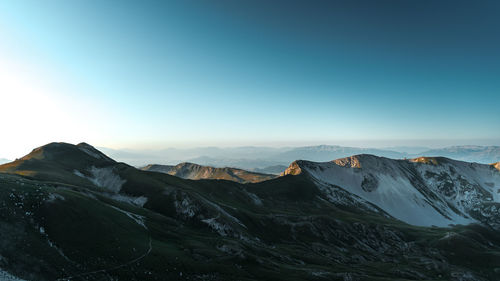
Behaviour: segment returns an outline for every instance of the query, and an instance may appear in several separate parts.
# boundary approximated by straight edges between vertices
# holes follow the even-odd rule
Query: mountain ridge
[[[212,179],[221,180],[219,179],[229,180],[241,183],[254,183],[275,178],[275,175],[266,174],[248,171],[241,169],[228,167],[218,168],[209,166],[205,166],[187,162],[183,162],[173,166],[167,165],[151,164],[141,168],[140,170],[156,172],[160,172],[187,179],[197,180],[202,179]]]
[[[493,165],[464,162],[443,157],[422,157],[404,160],[397,160],[371,155],[356,155],[350,157],[342,158],[327,162],[316,162],[299,160],[293,162],[283,175],[296,175],[305,174],[321,182],[338,186],[380,207],[393,216],[411,224],[430,226],[434,224],[444,226],[455,223],[466,224],[476,221],[488,222],[492,227],[499,227],[499,223],[493,213],[487,213],[492,202],[500,207],[500,198],[497,194],[500,190],[500,175]],[[428,217],[413,216],[413,212],[405,212],[412,205],[416,213],[426,213]]]

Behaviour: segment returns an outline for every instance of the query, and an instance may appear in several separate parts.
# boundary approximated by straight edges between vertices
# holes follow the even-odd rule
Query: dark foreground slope
[[[219,168],[208,166],[204,166],[192,163],[181,163],[174,166],[153,164],[145,166],[140,170],[155,172],[159,172],[187,179],[197,180],[202,179],[217,179],[228,180],[243,183],[254,183],[272,179],[278,177],[274,175],[252,172],[240,169],[227,167]]]
[[[307,174],[290,175],[255,184],[242,184],[221,180],[185,180],[165,174],[141,171],[122,163],[117,163],[86,144],[74,145],[53,143],[38,149],[20,160],[0,167],[0,270],[24,280],[396,280],[499,280],[500,236],[491,228],[475,224],[445,228],[412,226],[395,219],[378,207],[339,187],[332,186],[326,190]]]

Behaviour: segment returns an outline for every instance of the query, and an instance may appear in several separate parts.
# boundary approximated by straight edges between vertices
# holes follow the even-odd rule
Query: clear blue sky
[[[412,144],[432,140],[462,140],[473,144],[476,139],[500,145],[500,1],[188,1],[125,1],[61,0],[31,1],[0,1],[0,87],[2,119],[8,136],[3,133],[0,153],[24,150],[51,141],[88,142],[98,146],[119,147],[155,147],[213,145],[278,145],[373,141],[408,140]]]

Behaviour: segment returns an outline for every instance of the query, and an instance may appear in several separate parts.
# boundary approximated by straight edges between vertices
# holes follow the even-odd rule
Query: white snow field
[[[468,224],[476,221],[468,215],[469,211],[477,211],[479,204],[486,202],[500,202],[500,172],[491,165],[464,162],[441,158],[438,162],[420,163],[426,159],[402,160],[396,160],[368,155],[358,155],[329,162],[320,163],[305,161],[297,161],[301,170],[306,172],[318,181],[337,186],[379,207],[392,216],[409,224],[423,226],[447,226],[451,224]]]

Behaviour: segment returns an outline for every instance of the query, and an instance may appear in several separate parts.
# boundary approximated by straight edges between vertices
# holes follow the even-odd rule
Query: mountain
[[[276,166],[284,164],[288,165],[289,163],[282,161],[275,160],[269,159],[250,159],[240,158],[236,159],[230,158],[216,158],[205,156],[194,158],[188,160],[189,162],[196,163],[200,165],[210,166],[217,167],[232,167],[249,170],[263,168],[271,166]]]
[[[282,165],[273,165],[275,166],[270,166],[262,168],[256,168],[252,169],[253,172],[269,174],[272,174],[279,175],[285,171],[288,166]]]
[[[420,156],[441,156],[469,162],[488,163],[492,163],[500,161],[500,146],[454,146],[445,148],[428,150],[420,153]]]
[[[229,180],[242,183],[254,183],[272,179],[277,176],[273,175],[246,171],[239,169],[226,167],[222,168],[216,168],[208,166],[203,166],[191,163],[181,163],[175,166],[163,165],[159,165],[153,164],[140,168],[145,171],[159,172],[168,174],[186,179],[198,180],[201,179],[218,179]]]
[[[14,162],[0,166],[0,277],[22,280],[321,280],[500,280],[500,236],[493,217],[486,217],[499,207],[495,197],[484,187],[497,188],[496,177],[500,172],[493,167],[438,158],[428,158],[409,161],[363,156],[326,163],[295,161],[287,171],[288,175],[257,183],[244,184],[223,180],[188,180],[162,173],[143,171],[111,159],[88,144],[51,143]],[[417,179],[413,186],[421,189],[406,201],[417,200],[423,206],[413,210],[423,216],[430,215],[437,217],[427,206],[431,204],[453,219],[463,219],[464,225],[430,227],[408,224],[388,206],[402,207],[395,202],[391,206],[373,198],[383,198],[384,190],[394,198],[404,199],[408,188],[405,178],[412,175]],[[462,197],[477,198],[477,212],[470,212],[467,204],[449,199]],[[424,170],[429,172],[427,180],[422,183],[418,179]],[[436,190],[425,191],[432,181]],[[441,179],[445,171],[452,179]],[[378,195],[366,196],[360,190]],[[445,205],[445,199],[450,200],[449,209]],[[454,190],[462,195],[452,196]],[[424,200],[418,195],[426,193]],[[453,176],[450,167],[456,170]]]
[[[105,148],[100,149],[114,159],[141,167],[149,163],[155,163],[169,165],[175,165],[182,162],[188,162],[206,166],[221,167],[231,167],[249,170],[262,169],[272,166],[287,166],[293,161],[299,159],[320,162],[361,154],[369,154],[396,159],[415,158],[422,156],[440,156],[465,161],[487,164],[500,161],[500,146],[459,146],[434,149],[423,147],[396,146],[383,149],[369,148],[348,147],[333,145],[319,145],[317,146],[295,147],[283,147],[279,148],[267,147],[243,147],[225,148],[211,147],[184,149],[176,149],[172,148],[160,150],[116,150]],[[260,171],[266,173],[273,172]]]
[[[283,173],[294,175],[304,173],[316,181],[327,191],[332,187],[339,187],[379,207],[390,215],[409,224],[425,226],[447,226],[451,224],[469,224],[475,222],[481,222],[500,229],[500,218],[496,212],[500,205],[500,173],[491,165],[463,162],[441,157],[424,157],[408,160],[396,160],[370,155],[357,155],[340,159],[331,162],[317,163],[306,161],[296,161]]]
[[[372,154],[392,158],[404,158],[407,154],[397,152],[388,150],[365,148],[347,147],[332,145],[321,145],[319,146],[311,146],[294,148],[288,151],[279,154],[274,158],[289,163],[295,160],[300,159],[311,161],[318,161],[320,162],[349,156],[357,154]]]
[[[432,148],[421,146],[391,146],[389,147],[384,147],[383,150],[386,150],[398,152],[404,154],[413,154],[413,155],[422,153],[423,152],[431,149]]]
[[[263,167],[278,164],[274,161],[262,159],[264,154],[267,158],[286,150],[288,148],[255,147],[229,147],[225,148],[215,147],[201,147],[195,148],[178,149],[174,148],[150,150],[142,150],[120,149],[120,150],[105,148],[99,148],[105,153],[115,159],[137,166],[143,166],[149,163],[176,164],[182,162],[192,162],[202,165],[206,165],[218,167],[223,167],[227,166],[247,169],[245,168]],[[289,161],[284,164],[288,165]]]
[[[2,158],[0,158],[0,164],[2,164],[6,163],[11,162],[10,160]]]

